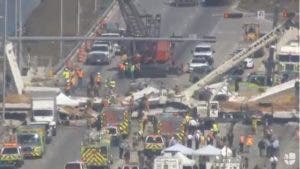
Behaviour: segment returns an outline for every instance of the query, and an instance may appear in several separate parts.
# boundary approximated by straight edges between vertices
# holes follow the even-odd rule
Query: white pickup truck
[[[57,111],[56,105],[56,101],[55,97],[50,98],[52,97],[47,98],[35,97],[37,98],[32,98],[32,121],[37,122],[45,123],[46,122],[48,123],[51,130],[52,136],[55,136],[56,134],[56,122],[57,116],[56,109]]]

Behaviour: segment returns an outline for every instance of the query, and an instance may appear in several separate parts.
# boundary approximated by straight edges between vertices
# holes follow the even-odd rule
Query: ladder
[[[135,37],[140,36],[146,36],[146,27],[136,7],[132,1],[133,0],[118,0],[120,10],[125,22],[128,31],[130,35]]]
[[[272,42],[280,37],[282,34],[285,28],[285,26],[287,22],[284,23],[278,26],[273,29],[268,33],[257,40],[253,43],[247,48],[243,50],[236,54],[231,58],[214,70],[194,84],[185,90],[184,90],[182,94],[183,94],[186,101],[190,100],[194,94],[194,92],[204,87],[210,83],[215,79],[228,71],[232,68],[237,65],[241,62],[246,58],[261,48]]]

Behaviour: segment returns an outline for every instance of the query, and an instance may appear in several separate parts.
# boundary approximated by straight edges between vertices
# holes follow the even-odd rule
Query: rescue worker
[[[249,154],[250,148],[254,143],[254,139],[252,135],[249,135],[246,137],[245,144],[247,147],[247,151]]]
[[[205,141],[206,139],[204,134],[203,132],[200,136],[200,143],[201,145],[205,145]]]
[[[94,80],[95,84],[95,85],[100,86],[101,86],[102,81],[102,77],[100,72],[98,72],[95,77],[95,82]]]
[[[129,148],[126,148],[124,155],[125,163],[128,164],[129,164],[130,158],[130,152]]]
[[[68,68],[64,68],[64,70],[62,74],[62,75],[66,82],[70,77],[70,72]]]
[[[201,134],[200,130],[197,130],[194,135],[195,143],[195,148],[198,149],[199,148],[200,140],[200,134]]]
[[[119,158],[122,159],[123,157],[124,149],[125,145],[123,139],[119,145]]]
[[[212,130],[213,130],[214,138],[219,132],[219,130],[218,123],[214,122],[216,123],[213,123]]]
[[[263,157],[263,150],[264,152],[266,147],[265,146],[265,141],[264,140],[260,140],[258,143],[259,153],[260,157]]]
[[[192,148],[192,141],[193,137],[190,133],[187,137],[187,147]]]
[[[239,144],[239,150],[241,154],[242,152],[243,154],[244,150],[245,136],[241,135],[240,137]]]
[[[253,118],[252,121],[252,130],[255,135],[257,127],[257,122],[258,122],[257,118]]]
[[[134,77],[135,71],[135,65],[133,63],[130,67],[130,71],[131,79],[132,79],[136,78]]]
[[[78,79],[78,87],[81,87],[83,82],[84,75],[85,75],[84,71],[80,68],[78,68],[77,67],[76,72]]]
[[[71,81],[69,78],[66,82],[65,87],[65,92],[67,96],[71,94],[71,87],[72,89]]]
[[[278,159],[276,156],[272,156],[270,159],[271,165],[271,169],[276,169],[277,165]]]
[[[131,115],[134,109],[134,97],[132,94],[129,101],[129,111]]]
[[[123,63],[121,63],[118,65],[119,69],[120,76],[123,78],[125,74],[126,65],[122,62]]]

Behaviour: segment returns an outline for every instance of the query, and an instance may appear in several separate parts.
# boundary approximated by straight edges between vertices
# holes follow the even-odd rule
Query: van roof
[[[195,48],[200,47],[211,47],[211,45],[210,44],[202,43],[195,46],[197,47]]]

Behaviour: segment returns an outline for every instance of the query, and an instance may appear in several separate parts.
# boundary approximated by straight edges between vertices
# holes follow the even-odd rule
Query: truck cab
[[[41,158],[43,155],[45,151],[45,131],[41,128],[40,128],[21,127],[17,129],[17,137],[18,143],[21,147],[21,152],[24,157],[35,158]]]
[[[55,98],[33,98],[32,103],[32,120],[35,122],[43,122],[41,123],[47,122],[51,128],[52,130],[52,136],[55,136],[56,134],[56,103]]]
[[[160,154],[161,150],[163,150],[165,147],[165,142],[164,138],[160,135],[148,135],[145,139],[144,149],[147,155],[148,154],[152,153],[155,154]]]

